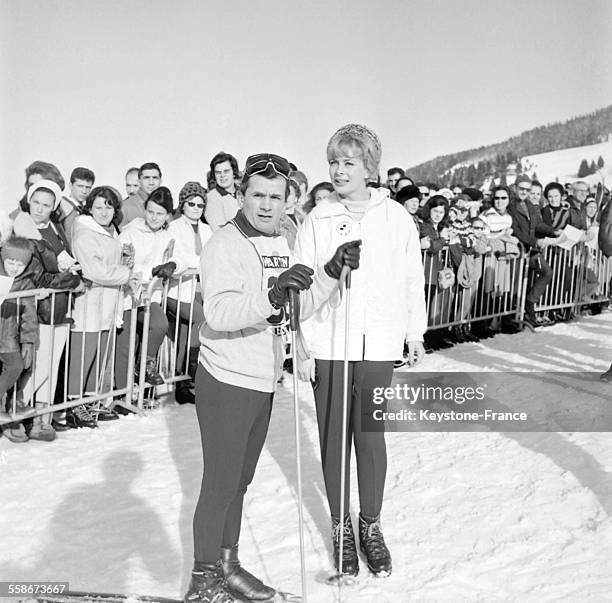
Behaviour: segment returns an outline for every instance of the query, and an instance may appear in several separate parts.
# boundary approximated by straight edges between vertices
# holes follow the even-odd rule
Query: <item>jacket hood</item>
[[[42,237],[39,230],[28,212],[20,211],[15,218],[13,225],[13,230],[15,235],[30,239],[40,240]]]

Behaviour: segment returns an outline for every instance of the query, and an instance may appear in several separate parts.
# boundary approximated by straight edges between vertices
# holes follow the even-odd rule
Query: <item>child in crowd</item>
[[[38,338],[38,324],[35,297],[5,299],[0,308],[0,360],[2,364],[0,375],[0,399],[4,399],[5,394],[13,387],[24,370],[30,368]],[[3,283],[2,291],[14,292],[34,289],[35,285],[25,272],[32,258],[32,249],[28,240],[21,237],[11,237],[2,243],[0,254],[2,261],[0,265],[0,276]],[[28,438],[22,423],[11,423],[4,427],[4,433],[12,442],[26,442]],[[37,430],[33,427],[31,434],[33,439],[41,439]],[[8,399],[3,407],[8,411],[13,407]],[[16,408],[17,412],[27,410],[20,404]]]

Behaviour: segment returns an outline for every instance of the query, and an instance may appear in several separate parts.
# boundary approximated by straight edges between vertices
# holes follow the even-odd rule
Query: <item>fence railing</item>
[[[0,425],[71,408],[84,404],[93,410],[116,403],[134,410],[154,405],[145,398],[166,391],[174,384],[190,378],[187,372],[188,353],[180,353],[191,345],[193,330],[187,329],[187,338],[180,338],[181,317],[173,315],[172,330],[168,329],[155,359],[157,369],[164,379],[164,386],[151,386],[146,382],[147,352],[150,334],[152,309],[156,304],[164,315],[174,294],[186,306],[189,325],[193,320],[193,309],[197,299],[197,270],[188,270],[172,281],[172,293],[167,282],[155,277],[134,296],[124,287],[107,287],[91,286],[79,294],[68,290],[42,289],[16,292],[3,296],[1,304],[11,303],[10,316],[2,316],[2,321],[14,318],[15,325],[21,325],[26,311],[31,329],[39,329],[32,365],[22,372],[12,388],[0,413]],[[43,301],[46,310],[41,313]]]
[[[197,338],[196,309],[201,317],[201,299],[198,294],[197,271],[191,269],[169,283],[155,278],[134,297],[125,287],[90,287],[79,293],[63,290],[41,289],[12,293],[2,297],[2,334],[11,317],[18,326],[27,319],[32,321],[32,310],[38,308],[38,334],[32,366],[20,375],[0,416],[1,424],[88,404],[94,410],[117,403],[133,410],[155,406],[155,396],[190,378],[189,369],[193,340]],[[428,329],[433,330],[511,314],[519,321],[523,317],[526,295],[532,285],[533,272],[529,267],[529,254],[522,249],[510,256],[488,254],[462,257],[459,265],[453,265],[449,248],[434,253],[423,252]],[[568,250],[549,246],[542,256],[551,268],[552,277],[536,307],[536,311],[571,308],[609,299],[611,293],[612,261],[587,245],[579,244]],[[154,356],[155,367],[165,382],[160,386],[152,386],[146,382],[148,353],[155,332],[163,338]],[[6,351],[10,338],[2,337],[0,351]]]

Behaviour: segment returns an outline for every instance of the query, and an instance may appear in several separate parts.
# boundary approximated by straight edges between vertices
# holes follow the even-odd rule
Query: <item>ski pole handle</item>
[[[299,296],[298,292],[292,289],[289,289],[289,322],[291,331],[296,332],[298,328],[299,314]]]
[[[351,286],[351,275],[352,271],[350,267],[345,264],[342,269],[341,274],[339,280],[341,284],[341,288],[343,286],[349,290]]]

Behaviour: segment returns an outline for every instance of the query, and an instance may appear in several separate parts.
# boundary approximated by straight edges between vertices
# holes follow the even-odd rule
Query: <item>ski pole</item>
[[[341,284],[343,281],[346,290],[345,301],[345,332],[344,349],[343,372],[342,426],[341,447],[340,501],[340,518],[341,526],[339,536],[339,575],[343,576],[344,528],[344,518],[345,510],[344,506],[346,470],[345,466],[346,462],[347,432],[348,399],[349,335],[350,296],[351,278],[351,270],[348,266],[344,266],[340,279]]]
[[[297,488],[300,555],[302,599],[304,603],[307,602],[304,539],[303,503],[302,488],[301,446],[300,423],[298,398],[297,349],[297,332],[299,317],[299,294],[290,288],[289,293],[290,324],[293,365],[294,412],[296,452]]]

